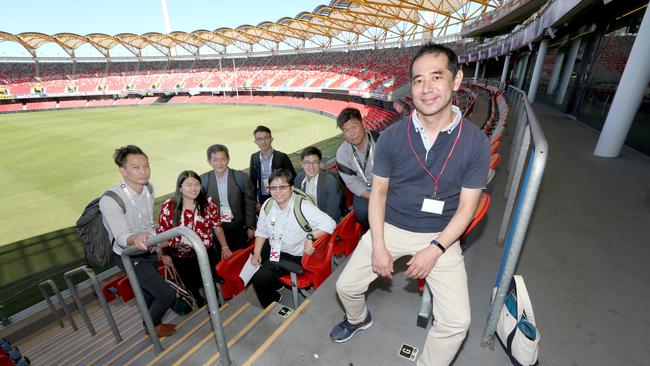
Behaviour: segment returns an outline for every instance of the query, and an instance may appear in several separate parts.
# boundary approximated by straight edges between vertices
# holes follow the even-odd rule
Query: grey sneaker
[[[330,334],[331,340],[335,342],[340,343],[344,342],[348,340],[358,331],[367,329],[371,327],[373,323],[371,315],[369,311],[367,311],[365,319],[361,323],[355,324],[350,323],[347,319],[347,317],[333,328]]]

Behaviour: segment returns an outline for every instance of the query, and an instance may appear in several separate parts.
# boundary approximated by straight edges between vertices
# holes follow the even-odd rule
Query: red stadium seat
[[[292,288],[293,304],[295,309],[298,307],[298,291],[305,298],[310,295],[306,290],[312,287],[316,289],[323,283],[332,272],[331,261],[334,238],[331,234],[326,234],[317,239],[314,243],[315,252],[311,255],[303,255],[301,263],[304,273],[300,274],[293,273],[280,277],[279,281],[283,284]]]
[[[239,276],[241,270],[248,259],[254,248],[254,240],[250,242],[249,246],[243,249],[236,250],[230,258],[221,261],[217,264],[216,269],[217,274],[223,278],[224,282],[221,286],[221,290],[223,294],[224,299],[229,299],[242,292],[245,288],[243,282]]]
[[[351,211],[343,218],[336,228],[332,235],[334,236],[333,245],[334,245],[333,252],[334,256],[342,255],[349,256],[355,249],[364,231],[361,224],[358,221],[354,212],[355,211]]]
[[[491,155],[489,167],[492,169],[496,169],[496,168],[499,164],[501,160],[501,157],[499,153],[495,153]]]

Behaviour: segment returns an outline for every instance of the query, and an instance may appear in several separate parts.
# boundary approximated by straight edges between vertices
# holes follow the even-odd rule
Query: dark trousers
[[[282,284],[277,280],[281,277],[290,273],[285,270],[278,268],[274,263],[269,261],[270,251],[270,245],[267,239],[262,249],[261,255],[262,261],[261,267],[253,276],[251,280],[261,306],[264,308],[268,307],[271,303],[280,299],[280,295],[277,290],[282,288]],[[302,256],[295,256],[282,252],[281,251],[280,259],[290,261],[301,265]]]
[[[196,301],[199,308],[205,305],[206,299],[201,295],[199,291],[203,286],[198,260],[196,256],[182,258],[173,255],[171,256],[173,264],[181,279],[185,287],[192,295]],[[210,267],[214,278],[216,274],[215,268],[219,258],[214,246],[206,249],[210,263]]]
[[[141,286],[145,301],[154,324],[156,326],[160,324],[164,315],[174,303],[176,298],[176,293],[161,276],[157,267],[157,255],[152,253],[145,254],[131,257],[134,265],[134,269],[138,282]],[[124,266],[120,257],[116,253],[114,258],[117,265],[120,269],[124,270]]]
[[[230,250],[233,251],[247,247],[250,240],[249,240],[246,232],[246,228],[239,224],[226,223],[222,223],[223,230]]]
[[[368,212],[368,208],[369,200],[359,196],[354,195],[353,202],[353,207],[358,221],[365,229],[369,229]]]

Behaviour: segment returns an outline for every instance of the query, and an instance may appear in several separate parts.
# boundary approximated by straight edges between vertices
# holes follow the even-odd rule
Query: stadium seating
[[[299,303],[297,296],[299,292],[306,299],[309,295],[307,289],[312,288],[316,289],[325,281],[332,271],[331,261],[333,250],[335,237],[329,234],[326,234],[317,239],[313,244],[315,251],[312,255],[303,254],[301,264],[301,271],[297,272],[291,271],[291,274],[280,277],[279,281],[283,284],[292,288],[293,304],[295,309],[298,307]]]
[[[96,92],[99,85],[104,85],[106,92],[123,91],[127,85],[139,91],[152,88],[165,90],[176,89],[178,85],[183,88],[214,87],[243,88],[279,87],[286,88],[322,88],[358,90],[384,94],[390,93],[396,87],[408,81],[406,66],[416,48],[380,49],[369,51],[334,52],[298,55],[281,55],[260,58],[238,59],[233,64],[231,60],[221,60],[123,62],[91,62],[77,63],[75,68],[72,63],[42,63],[38,72],[32,63],[8,63],[0,66],[0,86],[7,87],[16,95],[30,94],[34,86],[41,85],[48,94],[67,93],[69,86],[74,86],[78,92]]]
[[[0,112],[19,111],[23,110],[23,104],[21,103],[13,103],[11,104],[0,104]]]
[[[229,299],[243,291],[245,287],[239,275],[245,263],[248,259],[254,248],[254,241],[251,241],[248,247],[244,249],[236,250],[230,258],[221,261],[217,264],[216,269],[217,274],[222,277],[224,281],[221,285],[221,289],[224,299]]]
[[[29,358],[23,356],[19,349],[15,346],[12,346],[10,342],[5,338],[1,338],[0,341],[0,366],[23,366],[30,365],[30,361]]]
[[[334,239],[333,242],[333,256],[338,256],[343,255],[348,256],[353,252],[365,230],[364,230],[362,226],[358,221],[353,210],[345,216],[337,226],[332,235]]]

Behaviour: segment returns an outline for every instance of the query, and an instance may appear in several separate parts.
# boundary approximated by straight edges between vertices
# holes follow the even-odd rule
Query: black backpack
[[[110,263],[113,258],[113,249],[112,251],[113,242],[110,238],[107,230],[102,221],[102,214],[99,208],[99,202],[103,196],[108,196],[115,200],[121,208],[124,214],[126,212],[126,208],[122,199],[113,191],[108,190],[103,195],[92,200],[86,207],[76,223],[76,230],[81,241],[84,247],[85,257],[89,264],[104,266]]]

